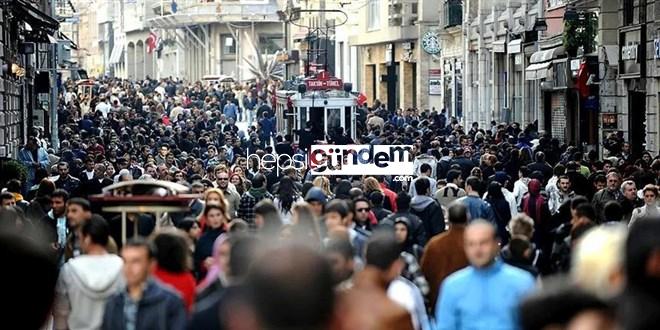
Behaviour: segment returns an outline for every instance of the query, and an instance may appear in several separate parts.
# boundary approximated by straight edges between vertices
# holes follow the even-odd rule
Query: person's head
[[[254,211],[255,215],[255,224],[258,230],[268,234],[273,234],[277,233],[280,229],[282,225],[282,221],[279,213],[276,207],[270,199],[264,199],[256,204]]]
[[[410,224],[407,218],[403,217],[395,218],[394,227],[394,232],[397,243],[402,244],[406,243],[410,235]]]
[[[471,176],[466,179],[465,184],[465,189],[468,194],[478,193],[478,189],[480,185],[480,181],[481,182],[479,178],[475,176]]]
[[[511,254],[512,259],[519,261],[529,260],[532,252],[531,249],[531,244],[529,240],[525,237],[521,236],[513,236],[508,244],[509,250]]]
[[[429,164],[425,163],[422,163],[420,167],[420,173],[424,174],[426,176],[431,176],[432,172],[432,168]]]
[[[228,171],[224,170],[225,169],[219,170],[216,169],[215,174],[217,183],[219,188],[224,190],[228,188],[229,182],[229,175]]]
[[[154,261],[155,249],[151,243],[142,238],[133,238],[123,245],[121,252],[121,256],[124,261],[123,271],[127,287],[136,287],[142,285],[148,278],[155,265]]]
[[[95,166],[95,162],[93,158],[91,157],[90,157],[86,159],[85,163],[85,167],[88,172],[90,172],[94,170]]]
[[[327,196],[320,188],[316,187],[311,187],[307,192],[305,196],[305,200],[310,206],[313,212],[316,217],[320,217],[323,213],[324,206],[327,200]]]
[[[215,204],[217,205],[222,204],[226,204],[225,197],[224,199],[224,194],[220,189],[214,188],[210,188],[205,191],[204,196],[204,200],[205,204]]]
[[[611,192],[615,191],[620,188],[621,177],[619,173],[617,172],[611,172],[607,174],[607,186],[608,190],[613,191]]]
[[[404,192],[400,192],[397,194],[396,201],[397,209],[400,211],[405,211],[410,209],[411,197],[408,193]]]
[[[621,185],[621,191],[625,199],[630,200],[635,200],[637,197],[637,189],[634,181],[630,180],[625,180]]]
[[[343,227],[347,226],[348,219],[349,213],[349,207],[347,203],[343,200],[336,199],[329,202],[325,207],[324,213],[325,219],[325,224],[329,232],[330,231],[338,227]]]
[[[599,191],[605,188],[607,184],[607,180],[605,175],[599,174],[597,174],[593,180],[593,186],[595,190],[595,191]]]
[[[507,229],[512,236],[524,237],[528,240],[531,240],[534,232],[534,222],[532,218],[523,213],[519,213],[510,220],[507,226]]]
[[[467,227],[464,236],[465,252],[468,260],[473,267],[478,268],[484,268],[489,266],[494,262],[495,258],[499,252],[498,240],[496,236],[496,230],[492,223],[480,219],[472,221]]]
[[[266,177],[262,174],[256,174],[252,179],[251,181],[253,189],[254,188],[265,188],[266,186]]]
[[[417,194],[420,195],[424,196],[429,194],[430,192],[430,182],[427,178],[423,177],[419,177],[415,182],[414,184]]]
[[[654,185],[650,184],[646,185],[643,189],[643,193],[645,204],[651,206],[655,206],[656,204],[657,199],[658,195],[658,187]]]
[[[371,205],[369,201],[366,197],[358,197],[353,200],[355,208],[355,221],[359,224],[364,224],[369,221],[369,213],[371,209]]]
[[[225,209],[222,204],[206,204],[203,215],[205,216],[207,225],[212,229],[217,229],[221,227],[228,222],[229,217],[228,217]]]
[[[593,206],[589,203],[585,203],[578,205],[575,209],[574,216],[572,220],[571,220],[574,225],[577,223],[585,221],[594,222],[601,219],[597,219],[596,212]]]
[[[623,209],[621,205],[618,201],[612,200],[607,202],[606,202],[603,208],[603,212],[606,222],[618,222],[622,220],[623,216]]]
[[[0,198],[2,202],[2,207],[5,208],[11,207],[16,205],[16,203],[15,198],[13,194],[9,192],[5,192],[1,194],[0,193]]]
[[[79,228],[86,220],[90,219],[92,215],[91,210],[91,205],[89,201],[82,198],[76,197],[68,200],[66,208],[66,216],[68,220],[69,225],[73,228]]]
[[[588,199],[584,196],[576,196],[570,200],[570,204],[571,216],[573,218],[575,218],[575,212],[578,206],[582,204],[589,203],[590,203]]]
[[[457,186],[461,186],[462,184],[461,171],[457,170],[451,170],[447,172],[447,182],[450,183],[456,184]]]
[[[353,248],[349,240],[338,238],[331,238],[325,246],[324,254],[331,267],[334,279],[334,283],[338,284],[346,280],[351,277],[354,271],[354,253]]]
[[[57,167],[59,175],[62,178],[67,178],[69,174],[69,167],[68,163],[64,162],[60,162]]]
[[[467,209],[465,205],[459,202],[454,202],[450,204],[447,213],[448,213],[449,223],[453,226],[462,226],[467,224],[468,220],[468,213]]]
[[[303,246],[283,246],[268,251],[255,261],[246,280],[249,300],[256,314],[255,320],[259,323],[258,329],[322,329],[327,328],[333,314],[333,309],[335,305],[334,280],[332,270],[325,258],[310,248]]]
[[[191,193],[197,195],[201,195],[203,194],[205,190],[205,186],[199,181],[196,181],[191,184]]]
[[[564,175],[560,175],[557,181],[557,186],[562,193],[566,193],[570,192],[571,188],[571,182],[568,176]]]
[[[379,208],[383,207],[384,197],[383,193],[379,191],[373,191],[368,195],[371,203],[375,208]]]
[[[162,269],[172,273],[182,273],[189,270],[191,262],[189,254],[189,250],[186,236],[182,233],[176,230],[161,229],[152,239],[152,243],[155,248],[155,256],[158,266]]]
[[[67,191],[62,189],[56,189],[51,196],[51,203],[53,212],[56,217],[60,217],[65,215],[66,209],[66,204],[69,198],[69,195]]]
[[[201,233],[201,229],[197,220],[193,217],[187,217],[182,220],[176,225],[178,229],[184,232],[192,241],[196,241],[200,237]]]
[[[570,274],[573,282],[583,289],[603,299],[609,299],[617,295],[623,287],[623,268],[624,246],[627,233],[627,229],[625,225],[618,223],[595,227],[584,234],[575,247],[571,256],[571,269]]]
[[[371,266],[377,268],[382,274],[385,281],[389,283],[399,276],[404,266],[404,262],[400,259],[401,248],[393,233],[389,231],[376,231],[370,238],[367,244],[365,255],[365,261],[367,266]]]
[[[92,249],[97,248],[105,249],[108,243],[110,231],[107,222],[100,215],[93,215],[90,219],[84,222],[81,227],[81,238],[80,243],[82,251],[88,254]]]
[[[169,151],[169,146],[165,145],[161,145],[158,150],[160,156],[164,158],[166,157],[170,150]]]

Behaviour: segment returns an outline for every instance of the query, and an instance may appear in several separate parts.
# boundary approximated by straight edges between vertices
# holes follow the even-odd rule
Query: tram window
[[[333,129],[342,126],[341,119],[341,109],[335,108],[331,109],[327,109],[328,115],[328,133],[333,132]]]
[[[345,130],[346,135],[350,137],[352,132],[352,124],[351,107],[344,107],[344,113],[345,123],[343,126]]]
[[[300,108],[299,109],[299,120],[300,126],[299,124],[300,129],[304,129],[308,120],[307,115],[307,108],[303,107],[302,107]]]
[[[324,139],[324,109],[323,107],[311,107],[310,110],[310,116],[309,120],[313,126],[312,130],[316,139],[320,140]]]

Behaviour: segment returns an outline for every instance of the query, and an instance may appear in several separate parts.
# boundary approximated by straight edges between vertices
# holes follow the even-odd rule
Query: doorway
[[[641,153],[645,150],[646,144],[645,137],[646,139],[646,96],[645,92],[637,91],[630,91],[628,98],[628,124],[629,140],[631,147],[631,151],[633,158],[641,156]]]

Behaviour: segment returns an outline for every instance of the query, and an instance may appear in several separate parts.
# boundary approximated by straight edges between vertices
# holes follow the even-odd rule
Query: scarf
[[[259,200],[263,199],[266,194],[268,193],[265,187],[261,188],[250,188],[249,193],[252,196],[257,200]]]

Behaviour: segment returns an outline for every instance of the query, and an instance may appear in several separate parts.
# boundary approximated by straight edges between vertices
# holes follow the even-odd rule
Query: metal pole
[[[52,146],[56,152],[59,151],[59,136],[58,113],[57,108],[58,96],[57,73],[57,44],[50,44],[51,60],[50,66],[53,70],[50,70],[50,106],[51,132],[51,142]],[[56,18],[56,5],[54,0],[50,2],[51,8],[51,16]]]
[[[126,228],[127,214],[124,210],[122,213],[122,244],[123,246],[126,242]]]

